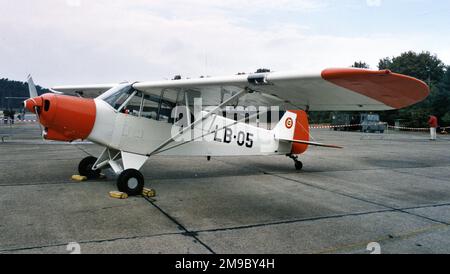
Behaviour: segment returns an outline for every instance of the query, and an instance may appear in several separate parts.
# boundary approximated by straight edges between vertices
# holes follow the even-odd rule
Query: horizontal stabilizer
[[[279,140],[284,141],[294,143],[304,144],[312,146],[322,147],[338,149],[343,149],[343,147],[335,145],[326,144],[314,142],[298,140],[293,140],[281,139]]]

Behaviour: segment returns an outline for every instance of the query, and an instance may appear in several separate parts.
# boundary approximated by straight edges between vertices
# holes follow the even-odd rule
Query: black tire
[[[85,158],[79,163],[78,169],[79,173],[81,176],[85,176],[89,179],[96,179],[100,177],[101,170],[100,169],[96,170],[92,170],[92,168],[97,160],[98,159],[92,156],[90,156]]]
[[[138,170],[132,169],[127,169],[122,172],[117,179],[117,186],[119,191],[126,193],[130,196],[134,196],[141,195],[144,187],[144,178],[142,174]]]
[[[297,160],[296,162],[295,160],[295,166],[296,170],[300,171],[301,170],[303,169],[303,164],[302,162]]]

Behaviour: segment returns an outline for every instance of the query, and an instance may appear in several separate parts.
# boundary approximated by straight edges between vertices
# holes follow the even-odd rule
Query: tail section
[[[326,144],[315,142],[310,142],[309,124],[308,117],[305,111],[299,110],[295,110],[291,111],[287,111],[280,121],[273,130],[276,139],[277,139],[281,142],[287,142],[292,145],[290,154],[295,155],[299,155],[305,153],[309,146],[323,147],[328,148],[338,149],[342,149],[343,147],[335,145],[330,144]]]
[[[283,141],[287,141],[292,143],[292,147],[291,154],[297,155],[302,154],[308,149],[309,137],[309,126],[308,117],[305,111],[301,110],[294,110],[292,111],[287,111],[283,116],[280,121],[273,130],[276,139]],[[297,141],[301,141],[305,143],[294,142]]]
[[[310,139],[309,127],[309,123],[308,116],[305,111],[301,110],[297,110],[293,111],[289,111],[296,114],[297,118],[294,127],[294,140],[306,141],[307,143]],[[308,148],[308,144],[294,143],[292,145],[292,149],[291,154],[296,155],[303,154]]]

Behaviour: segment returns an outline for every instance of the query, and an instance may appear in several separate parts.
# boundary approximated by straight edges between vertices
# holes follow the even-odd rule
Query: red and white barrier
[[[35,123],[38,121],[36,120],[14,120],[14,124],[18,124],[31,123]],[[11,120],[8,120],[7,124],[8,122],[8,124],[11,123]],[[3,124],[3,120],[0,119],[0,120]]]
[[[416,128],[406,127],[392,126],[388,125],[388,128],[401,130],[410,131],[428,131],[431,129],[429,128]]]
[[[346,128],[353,127],[362,126],[362,124],[351,124],[349,125],[310,125],[310,129],[327,129],[342,128]],[[385,125],[386,125],[387,128],[391,129],[395,129],[409,131],[428,131],[431,129],[429,128],[419,128],[405,127],[393,126],[389,125],[386,123],[379,123]],[[448,127],[440,127],[441,130],[450,130],[450,126]]]
[[[35,123],[38,121],[36,120],[17,120],[14,122],[19,123]]]
[[[310,129],[325,129],[342,128],[353,127],[362,126],[362,124],[353,124],[349,125],[310,125]]]

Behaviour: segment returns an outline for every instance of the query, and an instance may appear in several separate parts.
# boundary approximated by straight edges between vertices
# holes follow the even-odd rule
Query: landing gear
[[[101,171],[100,169],[94,170],[92,170],[93,167],[97,160],[98,159],[92,156],[90,156],[85,158],[79,163],[78,170],[80,175],[83,176],[87,177],[89,179],[98,179],[100,176]]]
[[[294,155],[286,155],[290,158],[294,160],[295,167],[297,171],[299,171],[303,169],[303,164],[299,159],[298,161],[298,156]]]
[[[117,176],[117,187],[119,191],[128,194],[128,196],[134,196],[143,194],[144,184],[144,177],[141,172],[138,171],[144,164],[148,160],[149,156],[130,153],[106,147],[101,154],[98,159],[94,157],[88,157],[82,160],[79,165],[79,174],[87,177],[91,179],[99,178],[101,175],[100,170],[110,168]],[[94,166],[95,170],[91,170]]]
[[[296,171],[297,170],[299,171],[303,169],[303,164],[302,162],[298,160],[294,160],[295,164]]]
[[[138,170],[132,169],[129,169],[125,170],[118,176],[117,181],[117,186],[119,191],[126,193],[130,196],[136,196],[142,194],[142,193],[144,186],[144,178],[142,174]]]

